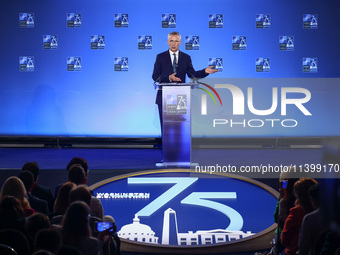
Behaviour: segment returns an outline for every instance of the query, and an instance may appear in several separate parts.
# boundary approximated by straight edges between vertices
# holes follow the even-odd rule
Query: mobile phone
[[[113,227],[113,223],[111,222],[96,222],[95,225],[95,230],[98,232],[102,232]]]
[[[286,180],[284,181],[282,181],[282,189],[286,189],[287,187],[287,185],[288,181]]]

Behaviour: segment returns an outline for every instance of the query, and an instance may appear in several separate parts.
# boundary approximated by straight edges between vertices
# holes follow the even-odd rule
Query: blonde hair
[[[23,183],[18,177],[14,176],[7,178],[2,187],[0,197],[0,201],[6,196],[13,196],[17,198],[20,202],[24,209],[26,209],[31,208],[29,203],[27,199],[27,192]]]
[[[55,213],[64,215],[70,203],[69,195],[72,189],[76,188],[77,186],[75,183],[71,182],[65,182],[60,188],[57,195],[54,205],[54,211]]]

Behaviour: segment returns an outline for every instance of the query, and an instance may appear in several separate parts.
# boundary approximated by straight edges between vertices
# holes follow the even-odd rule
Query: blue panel
[[[161,135],[157,109],[154,103],[155,93],[151,76],[154,62],[157,54],[168,49],[167,34],[174,29],[182,34],[181,50],[191,55],[195,69],[206,68],[209,63],[221,63],[220,71],[209,78],[339,78],[340,35],[339,0],[315,1],[305,0],[280,2],[268,0],[251,1],[217,0],[210,5],[203,1],[185,1],[175,0],[171,2],[151,0],[133,1],[101,0],[97,1],[85,0],[66,0],[36,1],[15,0],[2,2],[0,12],[1,50],[0,73],[0,135],[42,135],[152,137]],[[303,130],[288,132],[279,128],[270,131],[264,130],[242,133],[218,133],[217,136],[317,136],[340,135],[339,126],[334,117],[324,117],[340,108],[328,98],[339,97],[339,90],[326,89],[330,84],[319,84],[312,95],[316,107],[326,107],[315,120],[328,128],[321,128],[317,124]],[[176,17],[175,28],[162,28],[162,17],[164,13],[163,21]],[[128,17],[128,24],[124,23],[119,28],[119,17]],[[91,35],[99,39],[92,46],[99,49],[91,49]],[[78,19],[71,28],[66,26]],[[264,63],[269,63],[269,68],[263,68]],[[205,136],[196,132],[196,136]]]

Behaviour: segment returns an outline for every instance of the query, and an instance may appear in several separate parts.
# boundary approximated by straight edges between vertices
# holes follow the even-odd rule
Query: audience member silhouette
[[[290,209],[295,206],[296,197],[294,191],[294,187],[295,183],[300,179],[294,178],[290,178],[286,180],[286,187],[282,192],[282,198],[280,199],[279,206],[279,211],[278,222],[279,226],[283,229],[286,220],[289,214]]]
[[[33,245],[37,232],[43,229],[49,229],[53,226],[51,224],[48,216],[44,214],[38,212],[30,216],[26,219],[26,231],[28,239],[32,248],[33,248]]]
[[[70,203],[77,201],[81,201],[85,202],[88,206],[90,206],[91,198],[91,194],[87,186],[85,185],[80,185],[78,186],[72,190],[71,191],[69,197],[70,195]]]
[[[285,222],[281,237],[282,243],[285,248],[285,255],[295,255],[298,250],[298,245],[300,230],[303,218],[307,214],[313,211],[313,207],[311,203],[309,198],[308,193],[309,188],[317,183],[314,179],[308,178],[300,178],[294,185],[294,191],[296,196],[295,207],[291,208],[288,216]]]
[[[309,196],[314,209],[313,212],[307,214],[304,218],[302,223],[301,230],[299,238],[299,254],[304,255],[315,254],[314,249],[318,243],[319,238],[322,233],[326,230],[326,226],[323,220],[319,207],[319,186],[320,185],[316,184],[309,189]]]
[[[76,201],[81,201],[85,203],[89,206],[90,206],[91,199],[91,195],[86,185],[80,185],[71,189],[69,193],[69,203],[72,203]],[[62,214],[60,215],[58,215],[52,218],[53,224],[58,224],[60,225],[62,221],[64,215]],[[97,221],[101,221],[102,220],[97,218]]]
[[[72,166],[78,164],[76,165],[81,165],[82,169],[83,167],[84,173],[85,175],[83,184],[87,184],[86,183],[88,176],[89,172],[88,165],[87,161],[84,158],[80,157],[75,157],[71,159],[71,160],[68,164],[66,168],[67,172],[71,169]],[[56,186],[55,191],[55,198],[56,198],[60,187],[61,187],[62,184],[60,184]],[[93,196],[92,190],[91,193]]]
[[[93,236],[97,236],[97,233],[94,231],[96,222],[100,222],[103,221],[103,215],[101,215],[101,217],[96,216],[98,215],[92,215],[91,212],[91,203],[97,199],[92,199],[95,197],[91,196],[91,194],[89,188],[85,185],[80,185],[78,186],[70,192],[70,203],[72,203],[76,201],[81,201],[85,203],[89,206],[90,210],[90,212],[89,223],[92,235]]]
[[[55,201],[54,207],[54,211],[52,215],[50,215],[52,224],[57,224],[57,221],[59,224],[58,216],[62,216],[65,214],[68,207],[70,203],[69,195],[71,190],[77,187],[77,186],[75,183],[71,182],[66,182],[66,183],[62,185],[58,193],[58,195]]]
[[[288,216],[290,208],[294,207],[295,199],[295,195],[293,189],[294,184],[298,179],[292,178],[296,168],[291,167],[288,171],[285,171],[280,174],[279,187],[279,198],[276,205],[274,216],[274,220],[277,224],[277,228],[275,232],[275,244],[273,247],[273,253],[274,251],[278,254],[283,253],[284,247],[281,242],[281,238],[282,230],[284,226],[286,219]]]
[[[48,229],[42,229],[36,234],[34,242],[34,250],[36,251],[41,250],[45,250],[57,255],[62,245],[62,238],[60,233],[58,230],[50,228],[46,228]]]
[[[76,185],[80,185],[85,183],[85,172],[82,166],[78,164],[74,164],[76,165],[72,165],[68,172],[68,181],[70,181],[76,184]]]
[[[17,198],[13,196],[5,196],[1,199],[0,204],[0,229],[10,228],[11,229],[15,229],[24,233],[26,233],[25,225],[26,223],[25,218],[25,214],[23,206]]]
[[[16,251],[18,255],[29,255],[31,254],[31,250],[27,238],[24,233],[14,229],[1,229],[0,232],[0,243],[3,244],[7,245],[12,248]]]
[[[36,162],[31,161],[24,164],[24,165],[21,170],[27,170],[31,172],[34,176],[34,186],[31,192],[32,195],[47,202],[49,210],[49,212],[53,212],[54,198],[50,188],[42,185],[38,183],[39,176],[40,170],[38,163]]]
[[[110,236],[110,242],[108,247],[109,251],[108,253],[111,255],[120,255],[121,253],[120,247],[121,245],[120,239],[117,234],[116,231],[117,229],[114,218],[113,217],[109,215],[105,215],[103,218],[103,221],[106,222],[111,222],[113,225],[113,230],[111,235]]]
[[[80,164],[73,164],[68,171],[68,179],[69,181],[74,183],[77,185],[85,185],[86,180],[85,176],[85,172],[83,168]],[[88,189],[89,191],[92,196],[91,195],[90,211],[91,215],[101,218],[103,218],[103,207],[99,199],[95,198],[92,194],[89,188]]]
[[[40,212],[46,214],[49,212],[48,206],[46,201],[38,198],[32,195],[31,192],[31,191],[34,186],[34,177],[32,173],[30,171],[24,170],[25,171],[21,171],[18,176],[19,178],[23,183],[26,189],[28,201],[29,201],[30,205],[36,212]]]
[[[77,164],[81,165],[84,170],[85,174],[85,184],[88,177],[89,170],[88,168],[88,164],[86,160],[84,158],[80,157],[74,157],[74,159],[73,157],[69,163],[68,164],[66,168],[68,172],[69,170],[73,165]]]
[[[325,236],[323,242],[320,248],[320,253],[317,255],[334,255],[332,254],[339,255],[340,253],[340,233],[336,231],[329,230],[323,234],[325,234]]]
[[[1,201],[3,197],[7,196],[7,195],[16,197],[20,202],[23,208],[24,208],[25,216],[26,217],[34,213],[35,211],[36,210],[32,209],[26,197],[26,190],[24,185],[21,180],[18,177],[12,176],[7,179],[6,180],[2,186],[1,192],[0,195],[0,201]]]
[[[91,196],[90,207],[90,214],[95,217],[97,217],[101,219],[103,219],[104,214],[104,210],[101,201],[97,198],[93,196]],[[91,191],[89,188],[88,190],[91,192]]]
[[[101,248],[98,239],[91,237],[91,231],[89,227],[89,207],[83,202],[78,201],[73,203],[69,206],[65,215],[63,219],[61,231],[62,235],[63,245],[70,246],[77,248],[84,255],[89,255],[98,254],[101,250]]]

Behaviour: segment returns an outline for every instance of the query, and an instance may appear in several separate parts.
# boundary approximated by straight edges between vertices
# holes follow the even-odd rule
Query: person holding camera
[[[89,216],[90,210],[88,206],[85,202],[79,201],[71,203],[63,219],[61,230],[62,237],[64,246],[70,246],[75,248],[80,251],[84,255],[93,255],[97,254],[110,255],[110,249],[111,235],[117,230],[114,226],[99,233],[97,238],[91,236],[91,230],[89,226]]]

